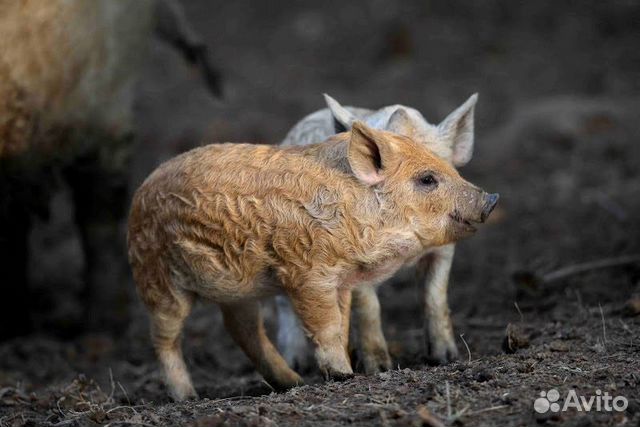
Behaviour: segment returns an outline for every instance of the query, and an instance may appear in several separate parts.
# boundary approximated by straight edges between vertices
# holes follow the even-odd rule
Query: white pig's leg
[[[350,360],[349,355],[349,341],[350,323],[352,300],[352,294],[351,290],[347,289],[343,289],[338,291],[338,299],[339,307],[341,314],[342,339],[343,347],[348,359]]]
[[[442,247],[428,254],[419,261],[417,268],[417,280],[424,285],[425,333],[427,356],[432,363],[445,364],[458,357],[458,350],[455,343],[447,298],[448,282],[455,249],[455,245],[451,244]]]
[[[309,360],[312,355],[310,351],[310,347],[299,319],[297,317],[289,300],[286,296],[276,296],[276,301],[278,324],[277,340],[278,346],[288,364],[295,369],[301,372],[309,368]]]
[[[354,319],[362,358],[365,371],[368,374],[372,374],[382,371],[391,369],[392,363],[385,338],[382,331],[380,303],[374,286],[360,286],[353,290],[353,303]]]
[[[338,294],[351,291],[347,289],[339,290],[321,283],[309,284],[290,292],[290,296],[294,309],[300,318],[307,333],[316,347],[315,354],[319,367],[326,377],[337,379],[342,379],[352,376],[353,372],[345,348],[345,341],[343,337],[345,326],[342,319],[342,311],[345,307],[346,295]]]
[[[266,335],[258,301],[244,301],[239,303],[221,305],[225,326],[235,341],[239,345],[268,383],[277,389],[284,390],[304,383],[302,378],[290,368]]]

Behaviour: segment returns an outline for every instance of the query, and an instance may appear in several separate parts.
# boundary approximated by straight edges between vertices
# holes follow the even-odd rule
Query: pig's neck
[[[351,223],[352,227],[344,241],[335,243],[348,250],[343,252],[344,269],[341,278],[344,286],[353,287],[366,284],[371,285],[380,284],[391,276],[403,266],[411,264],[420,257],[424,250],[419,240],[413,232],[399,225],[395,226],[391,223],[379,222],[377,215],[363,213]]]
[[[420,240],[413,231],[403,222],[397,221],[394,215],[386,214],[386,209],[382,206],[376,213],[366,209],[361,210],[356,217],[355,223],[357,231],[350,241],[357,261],[361,264],[375,267],[395,265],[396,270],[405,264],[410,263],[423,252],[424,248]]]
[[[303,151],[304,155],[312,158],[326,167],[334,169],[347,174],[352,174],[352,172],[347,158],[348,140],[345,136],[345,134],[338,134],[322,143],[305,146],[299,148]]]
[[[346,239],[350,247],[348,251],[355,261],[364,265],[372,266],[410,262],[424,250],[417,236],[396,216],[392,207],[386,206],[381,195],[376,194],[376,190],[372,188],[364,188],[353,195],[353,200],[345,200],[347,210],[353,213],[349,222],[349,235]],[[325,166],[351,175],[352,173],[347,157],[348,139],[345,134],[339,134],[322,143],[298,148],[303,151],[304,155],[311,157]]]

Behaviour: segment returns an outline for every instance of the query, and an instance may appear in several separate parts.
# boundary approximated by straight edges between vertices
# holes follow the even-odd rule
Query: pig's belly
[[[251,299],[260,299],[276,295],[281,294],[282,290],[278,283],[262,277],[257,277],[250,281],[241,281],[236,278],[223,275],[212,276],[210,275],[199,275],[191,274],[187,276],[178,276],[173,281],[175,286],[192,292],[202,299],[218,303],[233,303]]]
[[[398,260],[392,260],[388,262],[372,268],[359,268],[351,272],[343,277],[342,285],[351,288],[359,286],[375,286],[382,283],[394,275],[403,265],[402,261]]]
[[[172,252],[171,258],[173,262],[171,268],[172,281],[174,286],[194,293],[204,299],[220,303],[231,303],[249,299],[259,299],[282,293],[280,283],[265,265],[258,258],[249,263],[245,260],[229,258],[215,248],[204,245],[196,246],[185,244],[178,244]]]

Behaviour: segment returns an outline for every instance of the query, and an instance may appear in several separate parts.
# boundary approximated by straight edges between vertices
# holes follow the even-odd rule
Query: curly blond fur
[[[192,150],[160,166],[143,184],[134,196],[129,223],[129,257],[140,295],[151,313],[154,342],[173,397],[180,399],[195,395],[179,351],[179,333],[195,297],[220,303],[228,330],[268,381],[276,388],[288,388],[303,381],[289,368],[264,333],[256,299],[280,293],[288,295],[316,349],[317,363],[328,376],[343,377],[353,373],[346,352],[351,289],[382,282],[405,264],[415,261],[429,247],[442,245],[468,234],[469,230],[451,216],[453,212],[479,222],[482,209],[482,192],[462,179],[453,167],[416,142],[391,133],[373,130],[358,122],[351,131],[314,146],[286,148],[244,144],[210,145]],[[439,175],[440,185],[430,189],[422,188],[417,177],[426,171]]]

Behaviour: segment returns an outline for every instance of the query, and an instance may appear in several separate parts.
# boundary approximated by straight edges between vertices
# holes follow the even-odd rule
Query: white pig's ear
[[[385,129],[391,132],[403,135],[407,135],[411,133],[410,131],[412,126],[412,120],[405,108],[399,107],[390,116]]]
[[[349,130],[357,119],[355,115],[354,115],[345,108],[336,100],[327,94],[323,94],[326,103],[336,123],[341,126],[336,126],[336,131],[339,132]]]
[[[456,166],[462,166],[470,161],[473,153],[474,137],[474,110],[478,97],[477,93],[471,96],[467,101],[447,116],[438,126],[438,132],[441,138],[451,145],[452,153],[452,163]]]
[[[350,139],[348,149],[348,160],[351,168],[354,174],[360,181],[366,185],[372,186],[381,182],[384,180],[383,169],[386,157],[390,154],[391,148],[389,144],[379,132],[370,128],[360,121],[355,121],[352,126]]]

